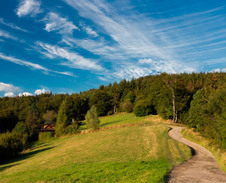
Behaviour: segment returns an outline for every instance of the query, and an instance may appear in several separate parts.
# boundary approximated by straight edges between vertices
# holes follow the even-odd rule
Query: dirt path
[[[176,140],[181,142],[191,147],[195,152],[195,154],[191,159],[184,163],[174,168],[170,173],[168,183],[219,183],[217,182],[222,183],[222,182],[226,183],[226,173],[223,172],[219,167],[213,155],[207,150],[203,147],[186,139],[182,137],[181,132],[181,131],[183,127],[169,126],[172,128],[169,132],[169,136]]]

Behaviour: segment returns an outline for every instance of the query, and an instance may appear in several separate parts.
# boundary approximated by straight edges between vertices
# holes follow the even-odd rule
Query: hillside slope
[[[122,115],[101,118],[101,126],[106,127],[110,126],[113,128],[96,132],[61,138],[46,142],[40,143],[35,146],[29,151],[24,153],[18,159],[0,166],[0,182],[89,182],[163,182],[166,174],[170,171],[172,167],[179,164],[185,160],[191,158],[191,152],[188,147],[168,137],[168,132],[169,128],[164,125],[161,120],[153,120],[158,117],[137,118],[133,114],[126,114]],[[133,125],[138,123],[141,125]],[[112,127],[117,124],[115,128]]]

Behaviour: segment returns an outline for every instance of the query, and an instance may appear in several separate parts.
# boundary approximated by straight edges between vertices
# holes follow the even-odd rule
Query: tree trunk
[[[172,93],[172,97],[173,109],[173,122],[176,123],[177,121],[177,115],[176,104],[175,97],[176,99],[175,94],[175,93],[173,88],[169,86],[170,89]]]
[[[114,106],[114,115],[116,112],[116,106]]]

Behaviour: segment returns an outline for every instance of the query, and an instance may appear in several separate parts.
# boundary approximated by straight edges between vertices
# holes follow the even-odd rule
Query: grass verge
[[[226,154],[225,150],[222,150],[218,148],[218,147],[214,145],[207,139],[201,136],[200,133],[194,131],[194,129],[187,129],[187,128],[182,130],[182,135],[186,138],[200,145],[201,145],[210,151],[215,157],[219,165],[224,172],[226,172]]]

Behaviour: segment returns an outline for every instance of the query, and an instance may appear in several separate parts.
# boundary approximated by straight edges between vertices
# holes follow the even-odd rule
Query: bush
[[[153,105],[150,104],[143,100],[139,101],[135,104],[135,105],[133,110],[135,115],[139,117],[144,116],[151,114],[156,114],[156,111]]]
[[[23,142],[24,136],[21,134],[13,132],[12,133],[8,132],[7,132],[0,135],[0,159],[1,161],[7,159],[8,159],[19,154],[23,150],[24,146]]]
[[[94,129],[92,130],[97,130],[99,127],[100,120],[98,118],[97,110],[95,106],[92,106],[91,108],[87,113],[85,117],[87,125],[87,128]]]
[[[81,124],[77,122],[72,123],[74,124],[68,126],[65,130],[67,134],[74,134],[78,133],[79,129],[79,128]]]
[[[50,140],[54,137],[54,133],[52,132],[40,132],[39,135],[38,139],[40,140],[38,141],[45,141]]]
[[[22,140],[23,148],[25,148],[27,144],[28,140],[28,135],[29,137],[28,132],[29,134],[28,129],[25,123],[23,122],[18,122],[15,127],[12,131],[12,133],[16,133],[21,135],[22,136]]]
[[[133,104],[132,103],[128,98],[125,102],[121,103],[120,107],[122,112],[126,112],[131,113],[133,110]]]
[[[109,112],[108,110],[107,116],[115,114],[114,113],[111,109]]]

